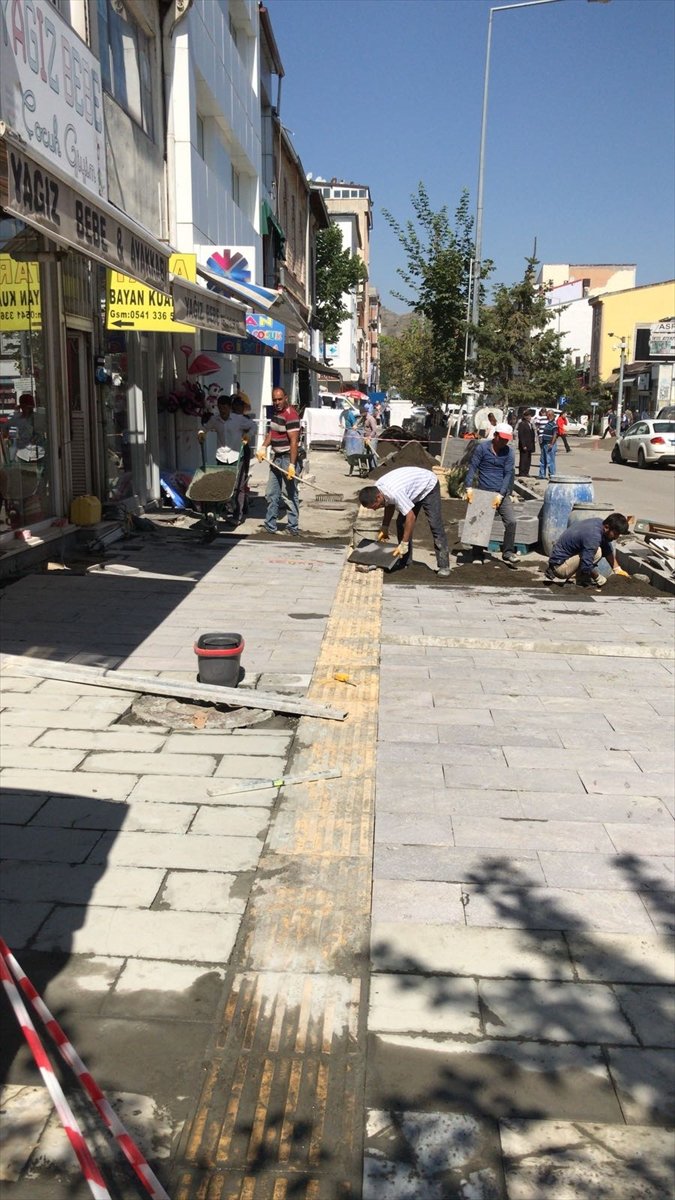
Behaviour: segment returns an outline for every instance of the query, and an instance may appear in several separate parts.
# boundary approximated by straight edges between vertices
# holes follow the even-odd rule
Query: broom
[[[342,494],[325,492],[320,488],[310,482],[303,479],[302,476],[296,474],[294,477],[296,482],[300,483],[307,487],[311,488],[316,494],[315,498],[317,502],[344,502],[344,497]],[[270,459],[266,460],[273,469],[288,479],[288,472],[277,466]]]

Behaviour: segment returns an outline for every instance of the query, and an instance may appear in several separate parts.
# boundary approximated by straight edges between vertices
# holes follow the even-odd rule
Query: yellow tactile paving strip
[[[309,691],[310,698],[349,707],[344,723],[303,718],[298,727],[292,770],[308,772],[339,766],[342,777],[294,787],[282,794],[282,802],[259,864],[256,883],[233,960],[229,994],[196,1114],[187,1136],[173,1200],[327,1200],[359,1196],[362,1169],[363,1095],[376,756],[382,585],[382,572],[359,573],[344,565]],[[334,681],[335,672],[347,673],[356,686]]]

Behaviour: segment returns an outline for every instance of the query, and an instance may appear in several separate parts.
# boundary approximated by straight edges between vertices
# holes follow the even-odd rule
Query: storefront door
[[[67,372],[69,397],[71,494],[75,497],[92,493],[91,424],[92,420],[91,335],[85,332],[68,329],[66,335]]]

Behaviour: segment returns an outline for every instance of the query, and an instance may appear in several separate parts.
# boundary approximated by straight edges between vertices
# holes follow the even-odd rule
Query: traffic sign
[[[121,273],[109,269],[107,276],[106,328],[111,329],[161,332],[194,332],[194,326],[176,321],[174,317],[174,304],[172,296],[155,290]],[[196,279],[196,254],[175,254],[170,256],[169,269],[173,275],[194,283]]]

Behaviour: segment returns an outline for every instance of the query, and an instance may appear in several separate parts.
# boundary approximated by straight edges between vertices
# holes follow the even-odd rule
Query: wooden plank
[[[56,679],[66,682],[79,683],[153,695],[158,695],[189,700],[204,700],[216,704],[239,707],[244,703],[247,707],[342,721],[347,714],[347,710],[340,710],[299,697],[283,696],[273,693],[257,691],[241,691],[237,689],[205,684],[188,684],[104,668],[78,666],[30,657],[5,654],[0,657],[0,667],[34,677]]]
[[[484,548],[488,547],[491,539],[491,532],[496,511],[493,506],[497,493],[479,490],[474,490],[472,503],[468,504],[462,532],[462,544]]]

